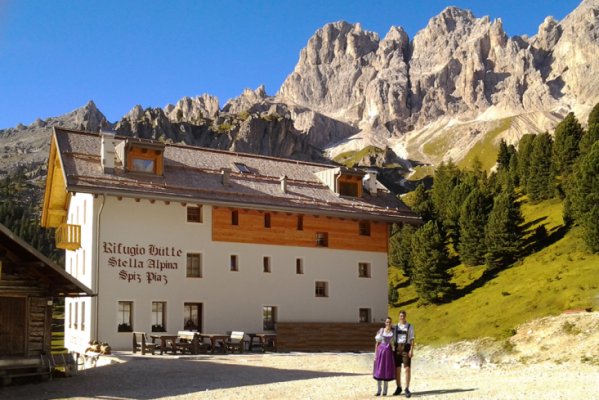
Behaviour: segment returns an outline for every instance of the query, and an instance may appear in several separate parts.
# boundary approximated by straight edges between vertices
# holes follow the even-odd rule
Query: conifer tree
[[[587,154],[579,160],[575,168],[575,172],[572,176],[572,181],[567,198],[570,204],[570,212],[575,223],[583,227],[585,232],[584,237],[587,245],[592,252],[599,252],[599,142],[595,142]]]
[[[454,187],[458,185],[460,181],[461,172],[453,162],[450,160],[446,165],[443,161],[435,171],[433,186],[431,190],[431,197],[437,219],[445,226],[448,219],[447,205]]]
[[[450,277],[447,271],[449,264],[449,259],[445,243],[445,239],[442,229],[433,221],[429,221],[414,234],[412,242],[413,270],[412,281],[421,300],[426,303],[440,303],[446,301],[449,293],[452,287],[450,283]]]
[[[552,162],[557,175],[564,177],[570,174],[572,170],[572,166],[579,155],[579,144],[583,135],[583,131],[582,127],[576,118],[573,113],[569,113],[557,126],[554,133],[554,139],[552,149]]]
[[[589,115],[588,120],[587,122],[588,126],[599,123],[599,103],[597,103],[592,110]]]
[[[533,143],[536,135],[532,134],[524,134],[518,143],[517,162],[517,173],[520,184],[525,190],[529,175],[530,164],[530,160],[533,148]]]
[[[485,231],[485,227],[487,223],[489,208],[489,201],[478,188],[474,188],[465,200],[461,210],[459,222],[460,227],[459,252],[460,259],[467,265],[472,266],[483,264],[486,252]]]
[[[580,153],[580,157],[584,156],[590,149],[595,142],[599,141],[599,122],[590,123],[586,131],[583,135],[580,142],[579,147]]]
[[[530,157],[529,173],[526,183],[526,191],[532,201],[538,201],[554,197],[554,173],[551,161],[552,147],[552,139],[548,133],[544,133],[536,136],[533,142],[532,151]]]
[[[489,215],[488,222],[485,229],[485,237],[487,252],[485,259],[488,268],[493,269],[505,267],[514,261],[518,254],[522,236],[520,224],[523,220],[520,210],[519,205],[516,201],[512,190],[508,190],[495,197],[493,207]]]
[[[422,219],[426,222],[434,218],[434,207],[429,193],[426,189],[423,184],[419,184],[414,192],[412,210],[420,215]]]
[[[509,168],[510,154],[507,143],[504,139],[501,139],[498,153],[497,160],[498,169],[500,170],[504,169],[506,170]]]
[[[412,249],[412,239],[417,229],[413,226],[405,223],[401,228],[396,230],[391,237],[390,244],[390,264],[400,268],[407,277],[411,278],[413,270]]]

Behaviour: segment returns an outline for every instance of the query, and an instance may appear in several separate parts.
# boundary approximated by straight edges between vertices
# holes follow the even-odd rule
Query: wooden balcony
[[[78,250],[81,246],[81,226],[72,224],[62,224],[57,228],[55,233],[56,247],[67,250]]]

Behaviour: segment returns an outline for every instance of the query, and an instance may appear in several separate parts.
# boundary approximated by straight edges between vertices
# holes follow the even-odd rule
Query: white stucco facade
[[[184,303],[201,304],[201,331],[220,333],[228,331],[263,332],[263,306],[276,306],[276,322],[359,322],[359,309],[369,309],[372,321],[383,321],[387,314],[387,253],[311,247],[234,243],[212,240],[212,206],[202,205],[203,223],[187,222],[187,207],[185,203],[77,193],[70,200],[67,222],[82,226],[80,250],[66,252],[66,270],[97,293],[97,297],[67,300],[65,311],[65,347],[80,352],[92,338],[109,343],[113,349],[131,349],[131,332],[117,332],[119,302],[132,302],[132,330],[152,332],[152,302],[163,302],[166,306],[165,315],[166,331],[175,333],[184,328]],[[187,253],[201,254],[201,277],[186,277]],[[315,297],[316,281],[327,283],[327,297]],[[359,277],[358,263],[369,263],[370,277]],[[237,255],[239,271],[230,271],[230,255]],[[270,257],[270,272],[263,272],[263,257]],[[296,259],[301,259],[303,273],[297,274]]]

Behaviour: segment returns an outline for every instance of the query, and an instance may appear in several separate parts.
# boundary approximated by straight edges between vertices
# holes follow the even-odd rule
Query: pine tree
[[[453,162],[450,160],[446,165],[443,161],[435,172],[433,186],[431,190],[431,197],[437,218],[445,227],[448,223],[448,202],[454,187],[460,183],[461,172]]]
[[[446,301],[449,293],[452,287],[447,269],[449,265],[449,259],[442,230],[434,221],[429,221],[414,234],[412,242],[413,270],[413,274],[412,281],[421,300],[426,303],[440,303]]]
[[[418,213],[425,222],[432,220],[434,217],[434,207],[429,193],[426,189],[423,184],[419,184],[414,193],[413,200],[413,204],[411,208],[414,212]]]
[[[552,147],[552,139],[548,133],[544,133],[536,136],[533,142],[532,150],[530,158],[529,174],[526,183],[527,194],[532,201],[538,201],[554,197],[554,174],[551,161]]]
[[[501,139],[498,153],[497,160],[498,169],[500,170],[504,169],[506,170],[509,168],[510,154],[507,143],[504,139]]]
[[[573,113],[569,113],[557,126],[554,133],[554,140],[552,148],[552,162],[557,175],[564,177],[570,174],[572,170],[572,166],[579,154],[579,144],[583,135],[583,128],[575,117]]]
[[[459,222],[460,228],[459,255],[463,263],[471,266],[483,264],[486,251],[485,234],[485,227],[487,223],[489,208],[489,201],[481,192],[477,187],[467,197],[462,207]]]
[[[588,125],[587,131],[583,135],[580,142],[579,147],[580,153],[580,157],[584,156],[590,149],[595,142],[599,141],[599,122],[594,123]]]
[[[489,215],[488,222],[485,229],[485,237],[487,252],[485,257],[487,266],[490,269],[501,268],[507,266],[515,260],[518,254],[522,236],[520,225],[523,221],[519,206],[511,189],[495,197],[493,207]]]
[[[517,171],[518,179],[523,188],[526,188],[527,183],[530,171],[530,161],[533,148],[533,143],[536,135],[532,134],[524,134],[518,143],[517,164]]]
[[[408,224],[404,224],[401,228],[396,230],[391,237],[390,244],[390,264],[400,268],[407,277],[411,278],[413,269],[412,250],[411,244],[416,228]]]
[[[599,142],[595,142],[588,153],[580,159],[575,168],[575,172],[572,176],[572,182],[568,194],[567,199],[570,203],[570,209],[571,215],[575,223],[583,227],[585,233],[584,237],[589,249],[593,252],[599,252],[599,148]]]
[[[599,122],[599,103],[597,103],[589,114],[587,123],[588,125],[589,126],[593,124],[598,124]]]

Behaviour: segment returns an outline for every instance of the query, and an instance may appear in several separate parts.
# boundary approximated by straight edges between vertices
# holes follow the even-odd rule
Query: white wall
[[[276,306],[278,321],[331,322],[358,322],[359,308],[371,308],[374,321],[383,320],[387,314],[387,257],[384,253],[217,242],[211,242],[211,210],[209,206],[203,206],[203,223],[186,223],[186,208],[179,203],[150,202],[108,197],[102,211],[99,232],[99,298],[98,340],[109,342],[113,349],[130,349],[131,333],[117,333],[117,317],[118,301],[133,301],[133,330],[151,332],[151,309],[153,300],[166,302],[167,331],[174,332],[183,329],[183,303],[203,303],[202,331],[220,333],[232,330],[251,332],[262,332],[262,306]],[[186,278],[186,256],[187,252],[202,253],[202,278]],[[316,298],[314,294],[315,281],[328,281],[329,298]],[[371,263],[371,278],[358,278],[358,261]],[[177,265],[177,269],[150,269],[150,259]],[[95,251],[91,242],[85,241],[85,254],[95,266]],[[118,243],[145,254],[116,254]],[[239,272],[232,272],[229,268],[230,254],[238,254]],[[271,273],[263,273],[263,256],[271,256]],[[303,258],[304,275],[296,275],[296,258]],[[166,251],[169,255],[150,255],[151,245]],[[148,281],[148,274],[159,274],[160,280]],[[101,196],[94,200],[96,213],[102,200]],[[71,209],[79,203],[79,193],[71,204]],[[95,229],[87,228],[86,237],[94,235]]]

